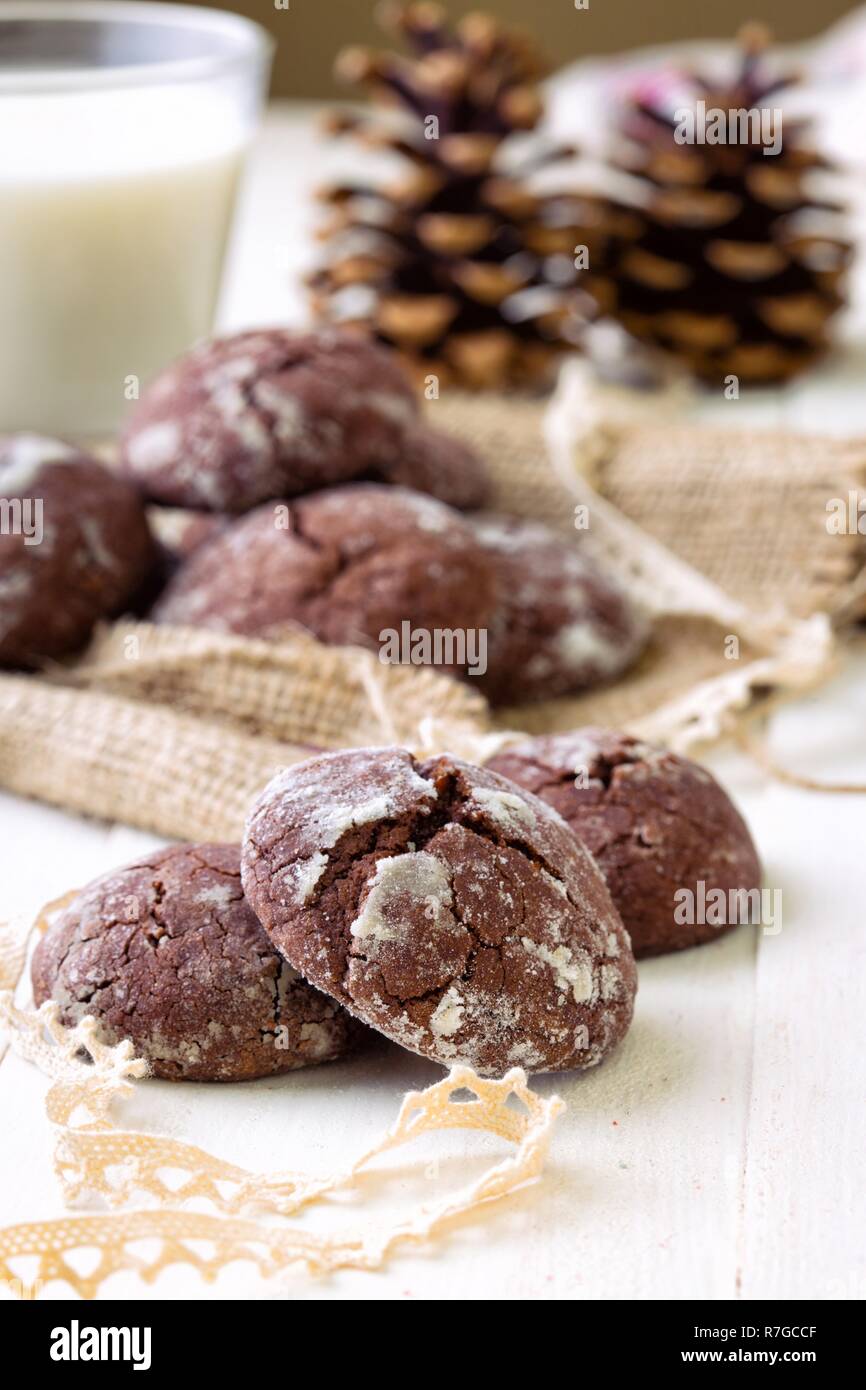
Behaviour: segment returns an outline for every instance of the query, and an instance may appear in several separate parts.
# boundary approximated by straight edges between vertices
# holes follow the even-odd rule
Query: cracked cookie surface
[[[0,437],[0,496],[18,523],[0,531],[0,666],[28,669],[72,652],[86,643],[98,619],[116,614],[132,598],[156,562],[156,549],[140,498],[130,482],[63,442],[28,434]]]
[[[580,551],[579,547],[541,524],[492,513],[473,518],[476,534],[496,569],[502,599],[489,637],[488,670],[478,683],[492,704],[521,703],[554,698],[611,681],[633,664],[646,643],[649,625],[615,580]]]
[[[593,1066],[623,1037],[631,1019],[637,977],[629,941],[600,873],[591,858],[545,804],[496,774],[445,755],[419,764],[403,749],[352,750],[318,756],[278,774],[261,795],[248,822],[242,854],[242,876],[248,898],[273,943],[305,977],[397,1043],[446,1065],[466,1061],[482,1074],[497,1075],[518,1064],[530,1072]]]
[[[359,484],[324,491],[288,504],[264,505],[197,550],[169,585],[154,610],[154,621],[212,628],[259,637],[277,637],[286,630],[303,628],[328,644],[351,643],[377,648],[382,630],[400,631],[403,623],[424,631],[486,628],[494,611],[496,588],[492,568],[467,523],[456,512],[429,497],[405,489],[372,484]]]
[[[87,1014],[98,1019],[102,1038],[111,1044],[127,1037],[157,1077],[172,1080],[235,1081],[270,1075],[337,1058],[348,1049],[358,1028],[335,1002],[306,984],[273,948],[243,894],[237,845],[177,845],[104,876],[81,891],[36,947],[31,972],[36,1004],[53,997],[60,1006],[61,1020],[70,1027]]]
[[[723,924],[676,921],[677,893],[685,888],[699,898],[699,883],[724,893],[761,888],[761,866],[748,827],[725,791],[705,768],[679,755],[612,730],[587,727],[568,733],[534,737],[507,749],[490,760],[488,766],[535,794],[556,810],[596,859],[630,935],[636,957],[655,955],[710,941],[737,922]],[[578,771],[585,785],[574,785]]]
[[[179,359],[147,387],[123,434],[122,461],[149,499],[168,505],[240,513],[274,497],[290,497],[347,481],[394,460],[405,428],[416,420],[419,408],[413,387],[394,355],[363,337],[339,332],[297,333],[281,329],[260,329],[211,340]]]

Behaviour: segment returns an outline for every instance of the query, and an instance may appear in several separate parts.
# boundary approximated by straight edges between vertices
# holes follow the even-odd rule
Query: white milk
[[[142,384],[212,327],[223,256],[246,135],[229,103],[193,84],[112,90],[0,94],[0,432],[21,429],[76,437],[111,431],[127,408],[135,377]]]

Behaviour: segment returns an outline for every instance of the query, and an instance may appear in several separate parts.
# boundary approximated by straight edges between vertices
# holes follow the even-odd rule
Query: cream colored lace
[[[393,1127],[346,1170],[323,1178],[288,1172],[253,1173],[187,1142],[119,1128],[111,1115],[115,1102],[127,1097],[148,1069],[127,1041],[110,1047],[99,1041],[96,1021],[88,1018],[69,1030],[58,1022],[58,1005],[50,1001],[37,1010],[15,1004],[14,991],[25,958],[22,936],[0,926],[0,1036],[51,1080],[45,1099],[46,1116],[54,1131],[54,1166],[66,1204],[97,1203],[112,1209],[20,1224],[0,1230],[0,1281],[31,1298],[49,1281],[60,1280],[84,1298],[91,1298],[118,1271],[135,1271],[148,1283],[171,1264],[189,1264],[208,1282],[234,1260],[250,1260],[264,1279],[280,1274],[299,1261],[316,1274],[344,1268],[376,1270],[399,1248],[421,1245],[456,1218],[466,1218],[541,1176],[555,1118],[565,1107],[557,1097],[545,1099],[530,1091],[524,1073],[516,1068],[500,1080],[481,1079],[468,1067],[455,1067],[446,1078],[424,1090],[406,1094]],[[403,1220],[393,1220],[370,1233],[325,1236],[288,1225],[283,1219],[354,1185],[362,1171],[380,1154],[444,1128],[489,1132],[514,1147],[512,1152],[457,1191],[438,1194]],[[98,1252],[96,1267],[82,1275],[69,1258],[83,1246]],[[157,1242],[155,1253],[145,1257],[131,1247],[145,1239]],[[213,1211],[188,1210],[193,1199],[208,1201]],[[25,1284],[18,1266],[22,1261],[31,1267]],[[197,1243],[208,1242],[205,1255]]]

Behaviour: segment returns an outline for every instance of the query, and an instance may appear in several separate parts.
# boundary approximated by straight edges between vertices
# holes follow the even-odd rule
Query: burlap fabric
[[[564,370],[547,431],[554,451],[570,450],[574,466],[623,515],[731,597],[757,613],[776,610],[797,617],[823,611],[840,616],[850,586],[860,581],[860,616],[866,614],[862,581],[866,574],[866,508],[858,519],[860,527],[837,534],[828,523],[828,504],[866,498],[866,438],[833,438],[800,433],[736,428],[736,403],[725,403],[732,420],[723,427],[693,424],[699,400],[680,387],[670,389],[654,404],[622,403],[622,391],[595,391],[581,363]]]
[[[239,838],[250,802],[276,769],[309,755],[311,748],[397,743],[431,751],[442,744],[476,757],[486,720],[486,705],[478,693],[427,669],[382,666],[373,654],[359,650],[328,648],[304,636],[274,645],[209,632],[119,623],[99,635],[84,658],[75,666],[40,677],[0,677],[0,783],[11,790],[101,818],[118,820],[169,836],[198,840]]]
[[[546,521],[613,566],[654,616],[654,638],[638,667],[614,687],[492,715],[477,692],[424,669],[387,667],[362,650],[327,648],[303,636],[276,645],[207,633],[118,624],[101,633],[82,660],[37,676],[0,675],[0,786],[68,808],[183,838],[237,837],[251,798],[276,768],[321,748],[397,741],[425,753],[445,748],[480,761],[515,731],[565,729],[588,721],[624,725],[682,748],[732,731],[738,719],[824,678],[833,665],[834,627],[866,612],[862,536],[828,532],[825,503],[866,485],[866,446],[857,443],[707,429],[670,418],[677,401],[661,397],[645,415],[632,394],[586,389],[586,377],[577,367],[566,373],[551,409],[540,401],[449,394],[429,407],[434,422],[463,435],[482,449],[494,474],[497,508]],[[589,529],[575,530],[575,508],[585,508]]]

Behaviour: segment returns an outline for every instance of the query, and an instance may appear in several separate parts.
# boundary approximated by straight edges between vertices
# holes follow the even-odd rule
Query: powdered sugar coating
[[[406,907],[422,904],[432,951],[441,954],[442,946],[438,939],[443,934],[459,933],[459,927],[452,910],[453,898],[449,878],[444,866],[435,856],[424,851],[411,851],[379,860],[372,876],[368,881],[369,890],[363,908],[350,927],[351,936],[357,941],[402,942],[408,923]]]
[[[316,884],[311,881],[310,866],[315,866],[318,881],[328,862],[328,852],[347,834],[425,807],[430,813],[438,794],[396,750],[385,750],[366,774],[360,794],[355,772],[355,757],[342,753],[326,753],[283,770],[272,779],[252,810],[252,821],[267,817],[267,828],[246,846],[246,863],[251,866],[261,854],[268,857],[273,875],[272,888],[275,905],[287,912],[306,901]],[[274,866],[270,857],[273,844],[284,840],[292,844],[292,854],[283,865]],[[327,786],[327,796],[322,793],[323,778]]]
[[[483,691],[494,704],[539,700],[567,694],[616,678],[633,663],[648,638],[648,624],[613,579],[582,554],[577,544],[564,540],[541,524],[486,514],[476,520],[476,534],[496,565],[502,596],[498,616],[491,633],[487,675],[480,680]]]
[[[0,437],[0,497],[16,523],[0,530],[0,666],[31,668],[83,646],[98,619],[115,614],[132,598],[156,562],[156,550],[139,496],[131,484],[92,458],[63,443],[32,435]]]
[[[22,433],[0,439],[0,496],[9,497],[26,495],[43,468],[50,464],[59,463],[81,456],[69,445],[64,442],[30,433]]]
[[[531,738],[506,749],[491,760],[490,766],[538,796],[555,809],[599,863],[638,957],[679,949],[717,938],[724,925],[676,919],[677,893],[684,889],[697,897],[701,882],[707,891],[755,890],[761,883],[760,863],[746,824],[721,786],[698,764],[663,748],[612,730],[587,727],[570,732]]]
[[[636,979],[629,941],[594,862],[550,808],[493,773],[444,756],[419,765],[404,749],[366,749],[323,755],[286,770],[265,789],[248,822],[242,857],[244,888],[268,935],[295,967],[367,1022],[407,1048],[446,1064],[463,1060],[485,1074],[499,1074],[512,1065],[548,1070],[594,1065],[623,1036],[631,1017]],[[329,860],[305,902],[286,889],[297,865],[318,851]],[[375,820],[347,815],[347,797],[358,807],[368,806],[388,788],[388,813]],[[336,840],[332,832],[349,819],[350,824]]]
[[[484,786],[473,787],[471,803],[486,813],[497,826],[507,833],[519,834],[521,830],[532,829],[536,823],[535,813],[525,797],[514,791],[505,791]]]
[[[405,429],[416,419],[418,408],[413,388],[394,355],[360,336],[330,331],[300,334],[277,328],[253,330],[213,340],[198,347],[167,369],[144,393],[123,434],[122,451],[125,465],[152,500],[171,505],[238,513],[270,498],[294,496],[359,477],[394,460]]]
[[[238,1080],[277,1073],[335,1058],[348,1048],[355,1026],[335,1002],[306,985],[274,950],[243,896],[236,845],[174,846],[100,878],[83,890],[41,941],[34,955],[32,971],[36,1003],[51,997],[60,1004],[62,1021],[71,1026],[87,1015],[97,1018],[101,1038],[111,1044],[128,1037],[156,1075],[169,1080]]]
[[[594,975],[592,966],[585,952],[573,951],[563,944],[553,948],[543,943],[540,944],[525,936],[522,941],[525,950],[550,966],[554,973],[558,988],[566,992],[570,991],[578,1004],[592,999],[594,991],[599,990],[599,980]]]
[[[382,631],[400,632],[403,622],[423,631],[485,628],[492,619],[497,595],[492,567],[466,522],[454,511],[431,498],[405,489],[372,484],[356,484],[323,491],[290,504],[266,505],[239,520],[198,550],[170,583],[154,611],[155,621],[202,626],[267,638],[301,627],[326,642],[360,644],[379,650]]]

